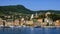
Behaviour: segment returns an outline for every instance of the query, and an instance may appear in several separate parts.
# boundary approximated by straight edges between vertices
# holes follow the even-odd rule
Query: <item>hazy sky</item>
[[[50,9],[55,10],[60,10],[60,0],[0,0],[0,6],[9,5],[23,5],[27,8],[31,10],[52,10]]]

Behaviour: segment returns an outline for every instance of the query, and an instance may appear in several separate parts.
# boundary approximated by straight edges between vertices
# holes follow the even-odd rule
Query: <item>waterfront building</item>
[[[14,26],[18,26],[19,24],[19,19],[15,19],[14,24]]]
[[[40,23],[44,22],[43,21],[43,20],[44,19],[40,18],[36,20]]]
[[[22,27],[24,23],[25,25],[25,21],[24,18],[21,18],[21,25]]]
[[[34,24],[32,20],[28,21],[27,20],[25,24],[31,26]]]
[[[13,19],[7,19],[5,23],[7,24],[4,25],[9,26],[13,26]]]
[[[46,19],[45,17],[44,22],[50,25],[53,24],[53,19],[52,19],[48,16],[52,14],[49,12],[48,11],[45,15]]]
[[[45,17],[44,22],[49,23],[53,23],[53,20],[50,18],[46,18]]]
[[[56,26],[60,26],[60,20],[56,20],[55,25]]]
[[[3,21],[1,17],[0,20],[0,26],[3,26]]]
[[[46,24],[48,23],[45,22],[41,23],[41,27],[48,25]]]
[[[43,20],[44,19],[40,18],[38,19],[37,20],[37,24],[40,25],[41,25],[42,22],[43,24]]]

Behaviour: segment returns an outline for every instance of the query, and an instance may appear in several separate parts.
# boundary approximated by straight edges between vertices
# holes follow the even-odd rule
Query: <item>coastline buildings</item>
[[[19,18],[16,18],[18,16],[14,17],[14,19],[13,18],[11,18],[11,16],[4,16],[5,18],[9,18],[4,20],[2,18],[0,18],[0,26],[3,25],[3,21],[5,23],[5,26],[22,26],[25,25],[25,26],[60,26],[60,20],[56,20],[56,22],[53,22],[53,19],[48,16],[52,14],[50,12],[45,13],[45,17],[44,18],[40,18],[41,16],[39,17],[39,15],[36,13],[36,14],[33,14],[30,17],[26,15],[25,17],[20,16]],[[36,15],[34,16],[34,15]],[[15,18],[16,18],[16,19]]]

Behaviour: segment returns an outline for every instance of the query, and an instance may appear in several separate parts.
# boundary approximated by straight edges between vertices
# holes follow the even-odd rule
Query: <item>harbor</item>
[[[0,34],[60,34],[60,0],[0,0]]]
[[[7,27],[5,28],[14,27],[32,27],[41,28],[42,27],[47,28],[51,28],[60,27],[60,20],[53,21],[53,19],[51,19],[48,15],[54,14],[50,12],[46,12],[45,14],[45,18],[38,17],[40,16],[36,13],[37,14],[31,14],[30,19],[27,15],[25,18],[21,16],[17,19],[16,18],[17,16],[14,17],[12,16],[7,15],[9,16],[3,16],[4,18],[8,18],[3,20],[1,17],[0,20],[0,27]],[[34,15],[35,15],[35,16],[34,17]],[[13,18],[14,18],[14,19],[13,20]]]

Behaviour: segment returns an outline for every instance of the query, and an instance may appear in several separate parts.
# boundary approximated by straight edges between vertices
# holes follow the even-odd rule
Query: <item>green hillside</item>
[[[0,15],[9,15],[18,14],[22,13],[23,14],[28,14],[37,13],[35,12],[40,13],[45,13],[49,11],[50,12],[57,13],[55,14],[60,14],[60,11],[56,10],[45,10],[33,11],[26,8],[22,5],[11,5],[9,6],[0,6]]]
[[[12,5],[10,6],[0,6],[0,15],[5,14],[19,14],[17,13],[29,14],[34,13],[32,11],[26,8],[22,5]]]
[[[43,15],[45,15],[46,12],[51,12],[51,13],[54,13],[54,15],[50,15],[49,17],[51,17],[54,20],[60,19],[60,10],[38,10],[38,11],[33,11],[26,8],[23,5],[10,5],[10,6],[0,6],[0,16],[1,18],[4,18],[5,15],[11,15],[12,16],[13,15],[13,16],[18,18],[21,15],[23,17],[29,16],[30,18],[31,14],[35,14],[36,12],[37,14],[44,14],[42,15],[42,19],[44,16]],[[39,15],[40,17],[39,18],[41,17],[40,15]]]

